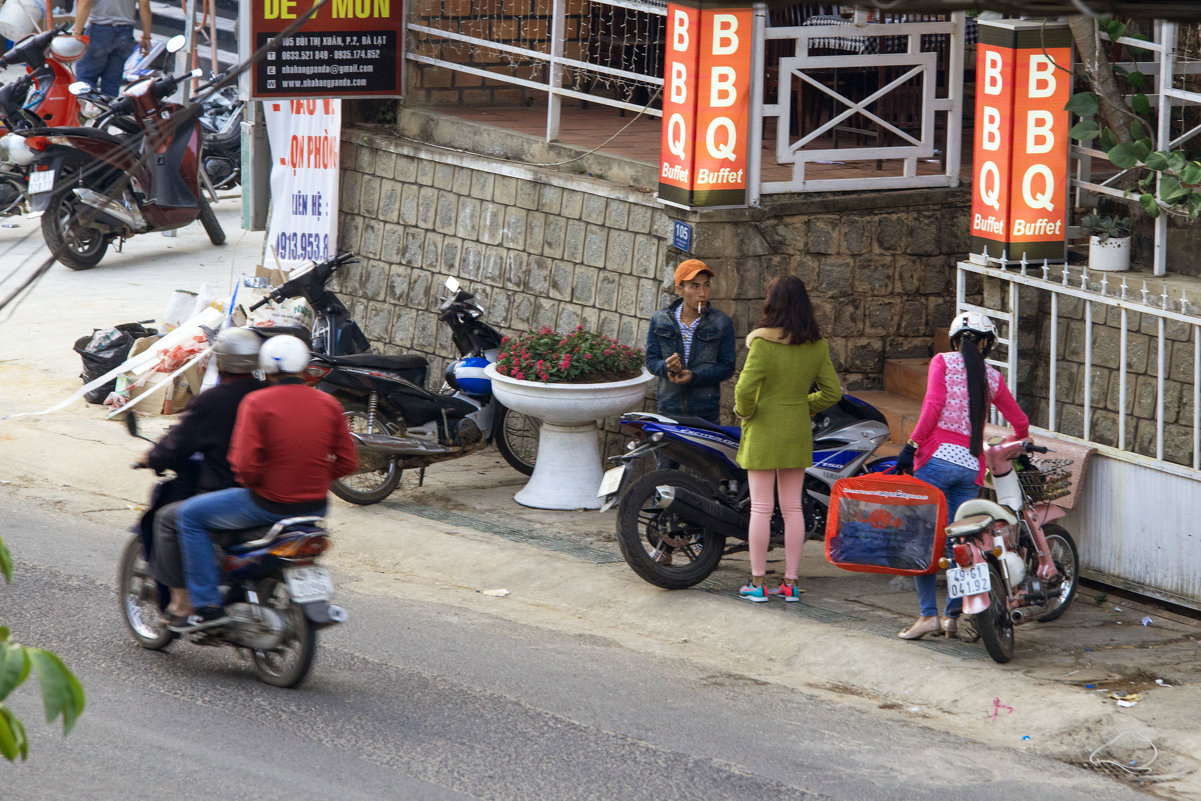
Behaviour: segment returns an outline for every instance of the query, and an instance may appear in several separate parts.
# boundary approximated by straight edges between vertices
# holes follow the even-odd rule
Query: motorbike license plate
[[[35,194],[48,192],[52,190],[54,183],[55,171],[51,170],[45,171],[37,171],[33,172],[29,175],[28,186],[28,190],[31,195]]]
[[[990,576],[987,563],[982,562],[965,569],[956,567],[947,569],[947,591],[948,597],[953,598],[989,592],[991,588]]]
[[[597,495],[599,497],[604,497],[613,493],[619,489],[623,475],[625,471],[625,466],[617,466],[604,472]]]
[[[333,584],[328,572],[325,568],[314,566],[284,568],[284,577],[293,601],[297,603],[306,603],[311,601],[328,600],[333,594]]]

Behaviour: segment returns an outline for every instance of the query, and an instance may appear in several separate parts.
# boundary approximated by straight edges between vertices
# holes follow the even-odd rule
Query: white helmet
[[[220,331],[213,344],[213,352],[216,358],[218,368],[221,372],[233,374],[246,374],[254,372],[259,367],[258,356],[262,340],[259,336],[248,329],[239,327],[231,327]]]
[[[303,371],[308,364],[311,356],[309,348],[299,338],[289,335],[278,335],[269,338],[260,348],[258,356],[259,366],[266,375],[279,374],[297,374]]]
[[[989,317],[979,312],[973,311],[966,311],[956,315],[950,327],[949,336],[952,341],[959,334],[966,331],[971,331],[983,336],[996,337],[996,328]]]

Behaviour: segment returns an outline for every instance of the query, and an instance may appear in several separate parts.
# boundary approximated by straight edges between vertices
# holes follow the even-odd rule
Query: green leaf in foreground
[[[63,718],[64,735],[69,733],[85,706],[85,695],[81,684],[56,655],[43,649],[29,648],[27,650],[37,672],[42,693],[47,723],[51,722],[61,714]]]

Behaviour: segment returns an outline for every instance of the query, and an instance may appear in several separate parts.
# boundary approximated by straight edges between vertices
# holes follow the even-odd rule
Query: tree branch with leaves
[[[0,754],[7,760],[26,759],[28,755],[28,742],[23,723],[3,702],[35,671],[40,685],[47,724],[58,718],[62,717],[64,737],[70,732],[85,706],[85,694],[80,682],[54,653],[43,649],[20,645],[13,641],[8,627],[0,626]],[[0,537],[0,570],[6,583],[11,583],[13,558]]]

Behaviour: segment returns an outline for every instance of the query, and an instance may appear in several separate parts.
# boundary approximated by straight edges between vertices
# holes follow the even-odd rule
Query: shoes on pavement
[[[194,609],[191,615],[187,617],[182,626],[169,626],[169,630],[179,633],[186,633],[209,629],[228,623],[231,619],[222,607],[212,606],[206,606]]]
[[[918,618],[915,622],[898,634],[900,638],[909,640],[914,639],[919,639],[923,636],[941,630],[938,616],[931,616],[927,617],[923,616]]]
[[[790,584],[783,582],[778,587],[770,591],[771,595],[780,597],[786,602],[799,602],[799,594],[806,591],[794,583]]]
[[[958,618],[948,617],[942,617],[940,621],[941,630],[947,638],[957,638],[958,634]]]
[[[763,603],[768,601],[769,597],[765,585],[756,585],[750,583],[740,589],[740,597],[755,603]]]

